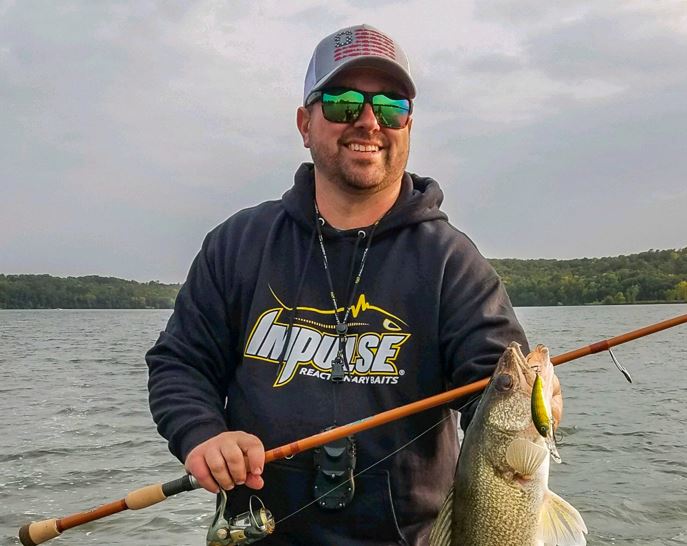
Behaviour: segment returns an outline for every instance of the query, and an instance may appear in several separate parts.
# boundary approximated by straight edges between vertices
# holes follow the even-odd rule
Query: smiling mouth
[[[381,149],[378,145],[366,145],[355,143],[350,143],[346,145],[349,150],[359,152],[379,152]]]

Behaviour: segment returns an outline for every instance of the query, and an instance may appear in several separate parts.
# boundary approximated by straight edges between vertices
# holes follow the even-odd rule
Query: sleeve
[[[492,376],[498,360],[510,342],[516,341],[522,345],[524,351],[528,351],[527,339],[521,326],[517,319],[506,291],[500,279],[488,262],[475,250],[476,258],[469,259],[466,267],[464,256],[451,256],[448,264],[460,262],[459,266],[447,268],[443,283],[440,322],[440,341],[446,367],[445,372],[449,388],[454,388]],[[461,411],[461,429],[466,430],[478,404],[480,393],[456,400],[454,408]]]
[[[227,429],[224,411],[228,379],[234,365],[231,334],[228,322],[226,301],[217,272],[219,262],[215,258],[212,232],[205,240],[176,299],[174,311],[166,327],[155,344],[146,354],[149,376],[148,384],[150,409],[159,432],[168,442],[170,451],[182,462],[195,446]]]

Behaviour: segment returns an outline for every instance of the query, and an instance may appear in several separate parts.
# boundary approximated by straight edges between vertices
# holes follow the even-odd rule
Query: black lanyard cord
[[[358,291],[369,250],[377,227],[383,217],[376,221],[372,227],[362,256],[359,270],[353,281],[348,304],[344,310],[344,315],[341,319],[338,312],[339,306],[337,301],[330,270],[321,227],[326,222],[320,215],[319,209],[315,201],[316,226],[324,268],[330,291],[336,325],[336,332],[339,338],[337,356],[332,363],[332,370],[331,379],[335,382],[343,382],[344,370],[349,371],[345,353],[346,339],[348,328],[347,322]],[[359,229],[349,276],[349,280],[352,276],[355,258],[359,243],[366,235],[364,230]]]
[[[334,314],[337,325],[347,323],[348,317],[355,299],[362,276],[369,250],[373,239],[374,233],[381,220],[377,220],[371,229],[367,244],[364,250],[357,276],[355,277],[349,300],[349,304],[345,309],[343,320],[339,318],[338,309],[339,308],[334,289],[322,232],[321,225],[324,225],[325,220],[321,217],[316,202],[315,209],[317,215],[316,226],[324,267],[330,290],[330,297],[333,304]],[[365,230],[359,230],[355,250],[357,253],[357,246],[362,238],[366,237]],[[353,269],[353,263],[351,269],[351,274]]]

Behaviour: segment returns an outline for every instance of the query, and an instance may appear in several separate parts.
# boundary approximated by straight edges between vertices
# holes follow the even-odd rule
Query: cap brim
[[[378,56],[359,56],[339,65],[320,79],[309,92],[308,97],[305,97],[306,101],[312,93],[320,90],[325,87],[339,74],[353,68],[362,68],[362,67],[375,69],[385,73],[399,81],[405,87],[409,98],[414,99],[416,95],[416,89],[413,81],[409,73],[394,61]]]

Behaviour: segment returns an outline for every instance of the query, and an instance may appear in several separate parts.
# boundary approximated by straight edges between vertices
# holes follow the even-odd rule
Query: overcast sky
[[[322,37],[344,26],[366,22],[392,35],[407,51],[418,88],[408,170],[437,179],[445,194],[444,208],[453,224],[470,235],[486,257],[561,258],[614,255],[687,246],[687,1],[498,1],[238,1],[160,2],[156,1],[0,1],[0,273],[101,274],[139,280],[182,281],[207,231],[241,208],[279,197],[290,185],[297,166],[309,158],[295,127],[295,111],[302,98],[303,77],[313,48]]]

